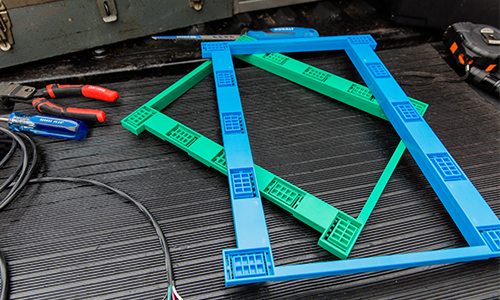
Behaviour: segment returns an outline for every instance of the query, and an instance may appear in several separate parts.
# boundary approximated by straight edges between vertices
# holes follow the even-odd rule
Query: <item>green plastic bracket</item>
[[[260,193],[267,199],[289,212],[296,218],[323,234],[317,244],[341,259],[346,259],[391,176],[406,148],[401,141],[366,202],[357,219],[347,214],[259,166],[255,165],[256,178]],[[227,175],[224,151],[223,147],[162,113],[163,109],[212,72],[211,60],[208,60],[171,86],[159,94],[122,120],[122,126],[137,135],[146,130],[163,140],[169,141],[202,163]],[[311,66],[278,53],[241,55],[236,57],[263,69],[378,117],[387,120],[384,113],[368,88]],[[409,99],[422,116],[429,105],[414,99]],[[240,40],[254,40],[249,37],[243,36]]]
[[[373,115],[388,121],[388,119],[368,87],[355,83],[351,81],[327,72],[279,53],[267,53],[265,54],[239,55],[233,56],[239,59],[279,76],[322,94],[366,112]],[[420,114],[423,115],[428,106],[427,104],[415,99],[409,98],[412,103]],[[248,36],[242,36],[236,41],[253,41],[256,40]]]

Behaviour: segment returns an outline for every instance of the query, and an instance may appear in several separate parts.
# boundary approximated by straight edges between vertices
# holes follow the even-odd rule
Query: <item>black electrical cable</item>
[[[170,254],[165,237],[162,230],[160,226],[154,217],[144,205],[137,201],[127,194],[122,191],[105,184],[98,181],[93,180],[76,178],[66,177],[43,177],[41,178],[36,178],[29,180],[29,183],[42,183],[58,181],[77,182],[87,183],[106,188],[114,192],[130,201],[136,205],[138,209],[146,215],[154,227],[160,241],[160,243],[165,255],[165,264],[167,272],[168,282],[170,286],[174,286],[172,267],[171,263]]]
[[[34,171],[35,166],[37,162],[37,153],[36,146],[32,139],[23,133],[14,133],[0,126],[0,132],[8,136],[14,140],[21,149],[20,163],[10,177],[5,180],[0,187],[0,192],[4,191],[8,186],[12,186],[10,190],[4,198],[0,202],[0,210],[7,206],[12,200],[16,198],[28,182]],[[30,162],[28,149],[23,139],[27,140],[31,147],[32,153]],[[11,185],[12,181],[15,183]]]
[[[153,226],[159,239],[161,247],[164,253],[167,278],[169,286],[168,293],[164,299],[166,299],[171,290],[175,289],[171,259],[170,254],[165,236],[159,224],[149,210],[142,204],[127,194],[122,191],[95,180],[66,177],[47,177],[30,179],[34,171],[37,161],[37,152],[36,145],[31,138],[22,133],[14,133],[4,128],[0,127],[0,133],[4,134],[12,138],[11,147],[9,151],[0,162],[0,168],[13,156],[17,147],[21,148],[20,162],[14,171],[0,186],[0,193],[8,187],[12,187],[7,195],[0,201],[0,210],[7,206],[10,202],[16,198],[25,186],[29,183],[44,183],[58,181],[77,182],[90,184],[105,188],[114,192],[135,204],[140,211],[145,214]],[[6,300],[8,296],[8,281],[7,264],[4,257],[0,251],[0,278],[1,282],[0,289],[0,300]],[[28,149],[23,139],[27,140],[31,148],[31,161]]]
[[[0,162],[0,167],[2,167],[4,166],[6,162],[8,162],[14,153],[16,149],[17,145],[18,144],[14,141],[16,140],[10,140],[6,141],[2,141],[2,142],[7,143],[9,143],[11,146],[8,153],[6,154]]]
[[[33,173],[37,160],[36,145],[29,137],[22,133],[16,134],[0,126],[0,133],[4,134],[11,138],[11,146],[8,152],[0,162],[0,167],[3,167],[12,157],[16,151],[17,147],[21,148],[20,162],[14,171],[0,186],[0,192],[3,192],[8,186],[12,186],[10,190],[4,198],[0,202],[0,210],[7,206],[10,202],[16,198],[28,182],[29,179]],[[8,282],[7,264],[5,258],[1,252],[0,255],[0,278],[1,282],[0,289],[0,300],[5,300],[8,296]],[[31,147],[32,154],[30,159],[29,151],[23,139],[27,140]]]
[[[18,164],[17,168],[16,169],[0,186],[0,192],[4,190],[13,180],[18,175],[20,170],[21,170],[22,164]],[[9,151],[4,157],[0,163],[0,167],[2,167],[8,162],[15,152],[15,151],[17,147],[17,143],[15,140],[11,140],[11,147]]]
[[[7,264],[5,258],[1,252],[0,253],[0,282],[1,280],[0,287],[0,300],[7,300],[8,292],[8,281]]]

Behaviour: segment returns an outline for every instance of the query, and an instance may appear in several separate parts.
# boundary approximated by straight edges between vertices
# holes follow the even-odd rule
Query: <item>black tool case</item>
[[[491,0],[471,0],[455,1],[451,0],[441,1],[436,1],[426,0],[422,1],[402,0],[384,1],[390,2],[393,21],[399,24],[432,28],[444,30],[452,23],[469,21],[469,22],[485,24],[498,27],[499,23],[499,1]]]

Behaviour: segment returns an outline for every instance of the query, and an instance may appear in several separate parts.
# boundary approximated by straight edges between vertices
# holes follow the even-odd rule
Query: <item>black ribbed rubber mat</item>
[[[107,84],[122,95],[116,104],[78,99],[78,106],[104,109],[108,116],[106,123],[92,127],[86,140],[77,142],[36,137],[42,162],[38,176],[67,176],[99,180],[131,195],[150,209],[165,231],[172,255],[176,287],[185,299],[484,299],[500,297],[499,259],[475,262],[291,281],[224,287],[221,249],[236,247],[226,176],[203,165],[175,147],[146,132],[137,137],[121,127],[119,121],[181,77],[165,76]],[[11,279],[11,299],[161,299],[166,291],[167,283],[161,249],[153,228],[142,214],[130,203],[100,188],[82,184],[54,182],[29,186],[21,197],[0,212],[0,249],[8,260]],[[388,161],[399,140],[390,124],[254,67],[237,68],[237,77],[255,162],[261,166],[340,209],[356,217]],[[379,51],[379,56],[409,96],[430,104],[425,118],[495,212],[500,213],[499,110],[463,83],[429,44],[410,48]],[[353,258],[467,246],[466,242],[409,154],[405,153],[351,254]],[[321,235],[265,199],[264,208],[276,265],[329,261],[336,258],[315,244]],[[168,107],[164,113],[219,143],[221,138],[212,76],[208,77]],[[347,57],[340,52],[306,62],[357,82],[361,80]],[[35,114],[30,106],[17,104],[15,110]],[[5,177],[10,168],[1,171]]]

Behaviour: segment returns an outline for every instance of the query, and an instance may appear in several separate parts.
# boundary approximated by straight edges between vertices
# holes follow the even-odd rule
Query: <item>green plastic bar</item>
[[[401,140],[396,149],[373,190],[357,218],[357,220],[364,224],[366,223],[374,208],[383,191],[396,167],[406,148],[406,147]]]
[[[279,53],[267,53],[265,54],[239,55],[233,56],[239,59],[279,76],[322,94],[327,96],[375,116],[388,120],[388,119],[368,87],[356,83],[289,57]],[[429,105],[416,99],[408,98],[412,103],[422,116]],[[242,36],[236,41],[252,41],[257,40],[247,36]]]
[[[267,199],[291,213],[295,217],[323,234],[317,244],[340,258],[346,259],[401,157],[404,153],[405,147],[402,141],[396,150],[369,197],[357,219],[354,218],[255,164],[256,177],[261,194]],[[223,147],[160,112],[163,109],[212,72],[211,61],[208,60],[194,70],[122,120],[122,125],[131,132],[138,134],[145,130],[149,131],[161,139],[168,141],[185,151],[190,155],[206,165],[214,168],[227,175]],[[382,118],[386,118],[370,91],[365,87],[329,73],[320,70],[322,73],[308,65],[279,54],[274,54],[274,61],[282,60],[281,67],[275,67],[273,60],[263,57],[270,54],[255,54],[247,56],[236,56],[240,58],[254,57],[249,62],[304,86],[309,87],[325,95],[336,98],[347,104]],[[422,115],[428,105],[410,98]],[[320,85],[315,77],[326,78]],[[304,70],[297,70],[300,66]]]
[[[145,117],[149,115],[147,112],[150,108],[158,112],[162,110],[203,79],[212,73],[212,66],[211,59],[203,63],[191,72],[157,95],[127,117],[131,125],[122,122],[122,125],[128,130],[137,135],[144,131],[145,127],[144,128]],[[130,118],[132,114],[136,114],[135,117]],[[146,113],[143,117],[140,112]],[[142,124],[142,126],[138,126],[138,124]]]

